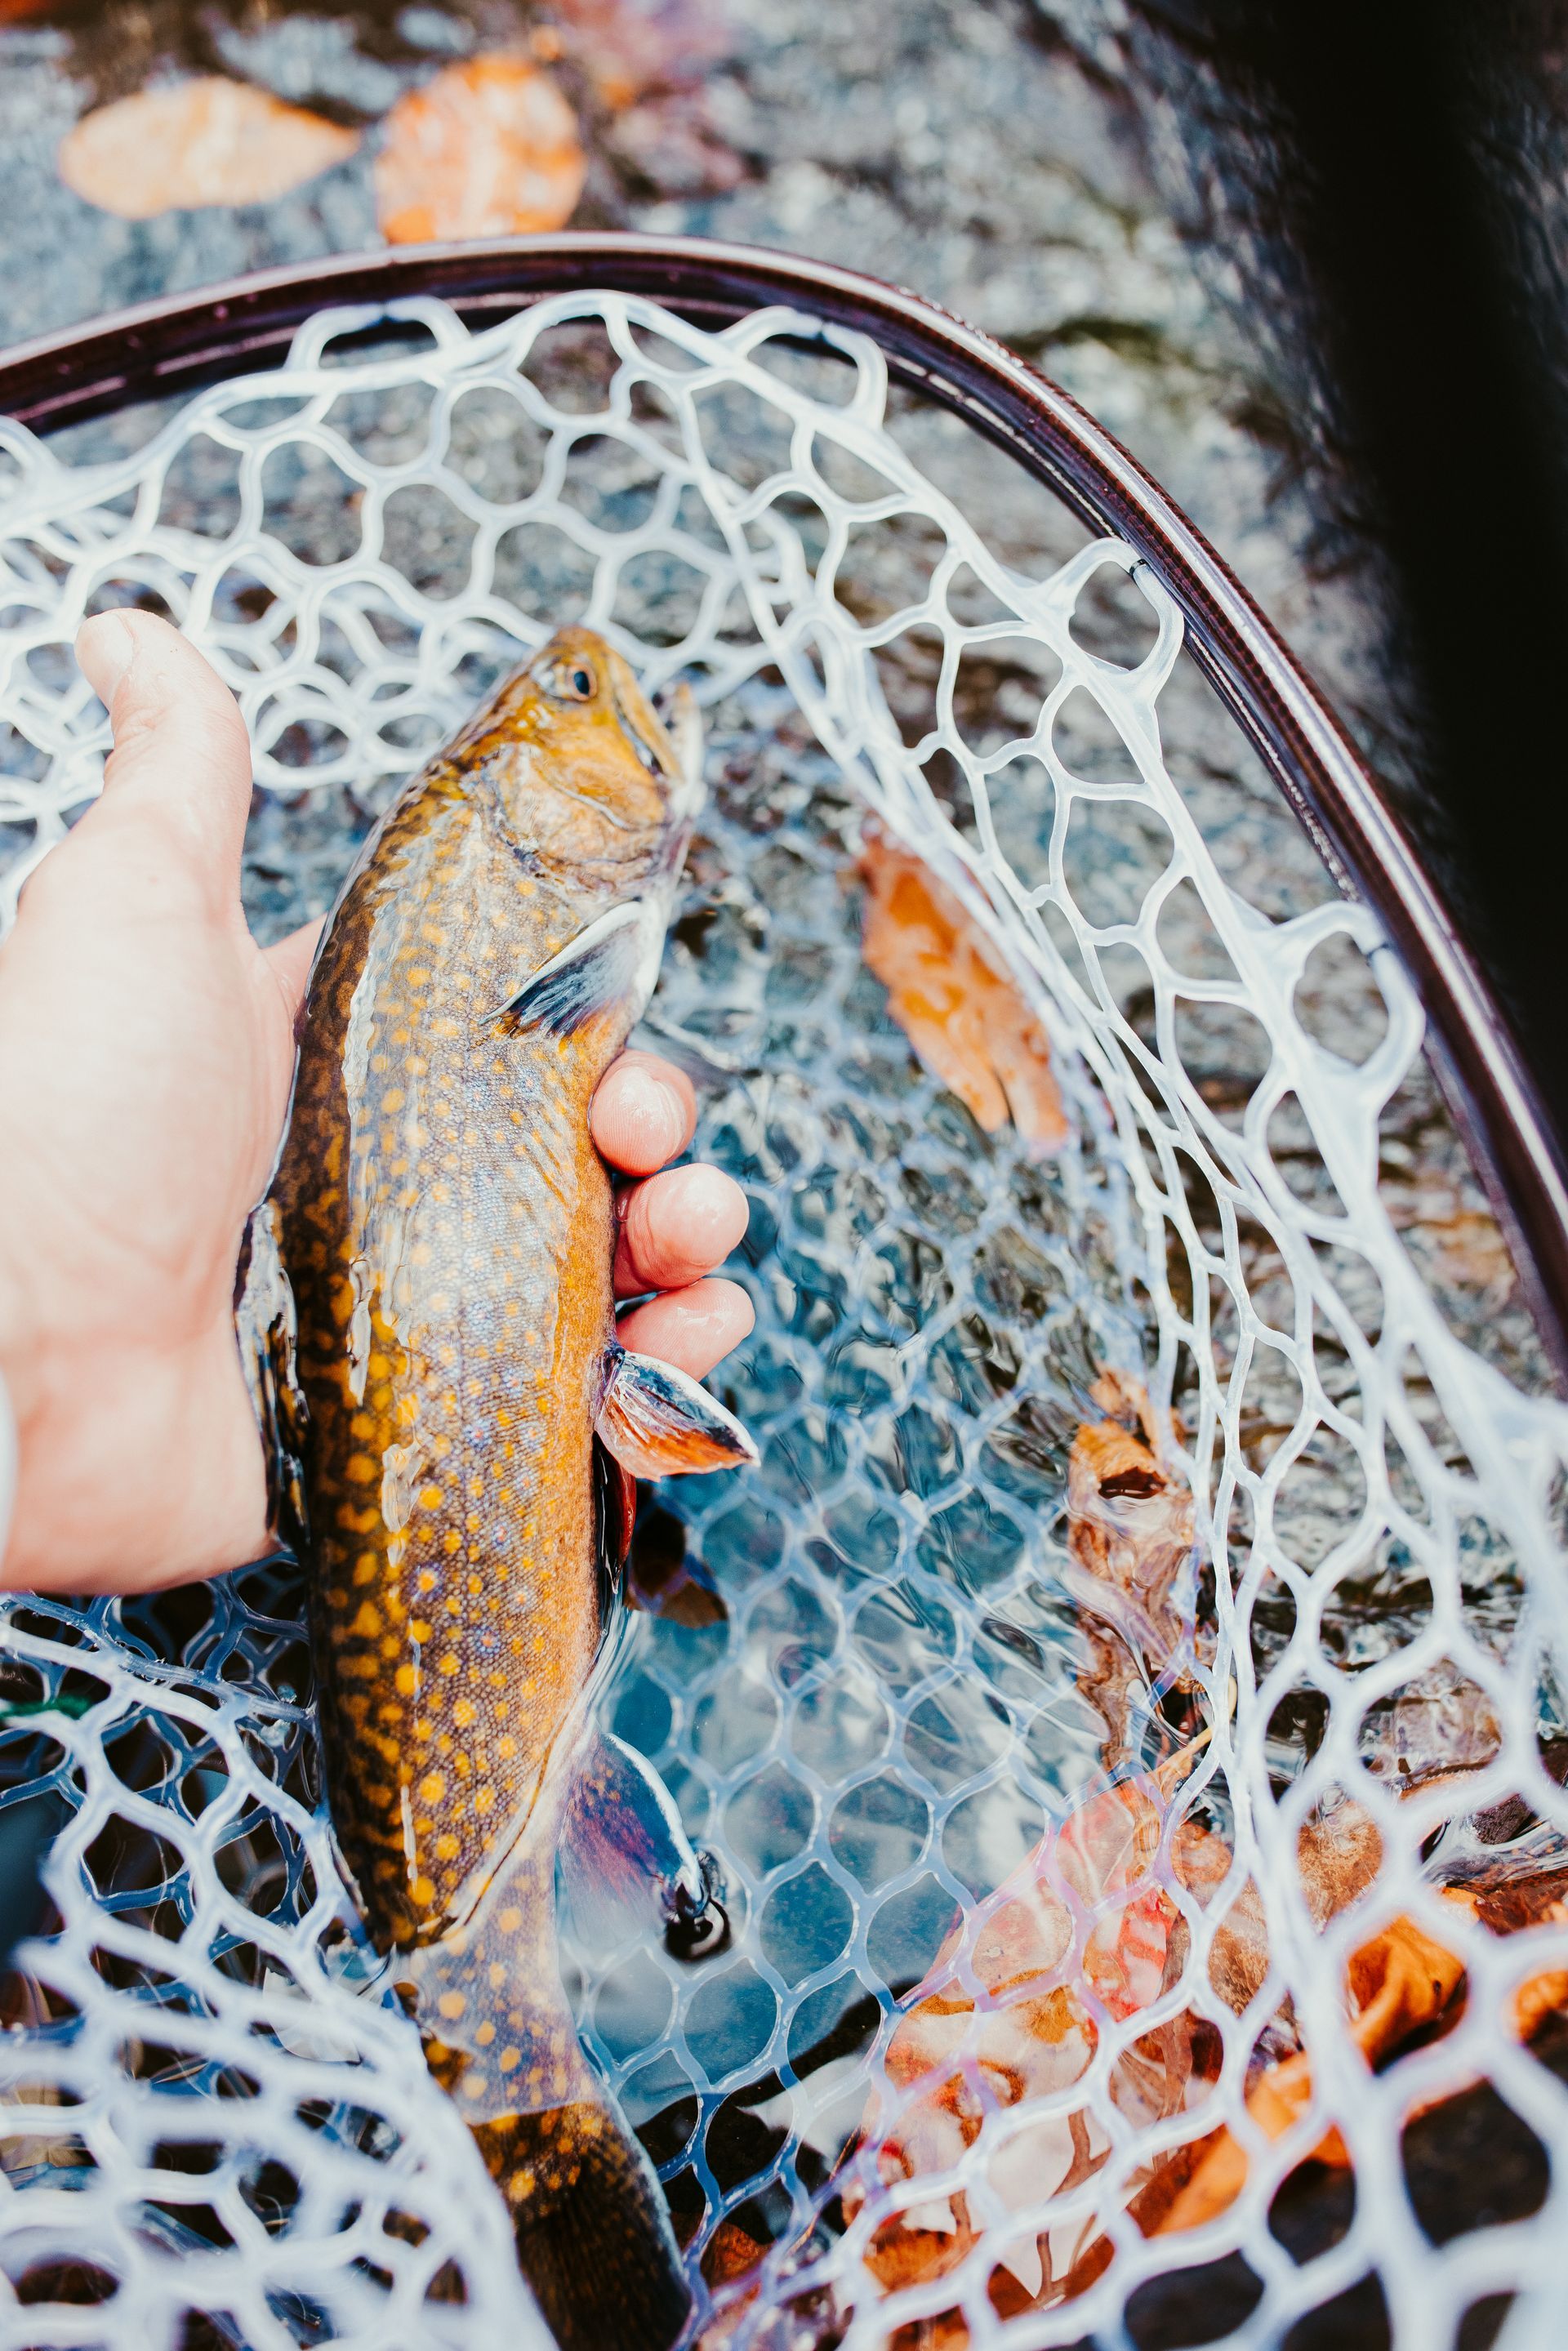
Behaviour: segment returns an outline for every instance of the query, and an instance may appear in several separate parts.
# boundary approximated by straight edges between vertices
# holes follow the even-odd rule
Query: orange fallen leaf
[[[1082,1608],[1092,1662],[1080,1678],[1080,1689],[1106,1727],[1102,1756],[1109,1771],[1121,1769],[1131,1750],[1131,1701],[1145,1676],[1165,1670],[1192,1646],[1190,1630],[1176,1606],[1176,1589],[1195,1557],[1196,1531],[1191,1492],[1176,1467],[1164,1457],[1147,1394],[1139,1382],[1119,1374],[1105,1374],[1095,1385],[1095,1402],[1124,1417],[1080,1426],[1068,1464],[1069,1588]],[[1124,1424],[1135,1417],[1143,1433],[1135,1434]]]
[[[730,2218],[720,2221],[701,2258],[701,2271],[710,2289],[720,2287],[747,2274],[762,2260],[768,2249],[766,2243],[755,2239]]]
[[[1549,2017],[1568,2011],[1568,1971],[1554,1970],[1542,1971],[1525,1980],[1514,1993],[1511,2006],[1510,2023],[1512,2032],[1520,2041],[1528,2043]],[[1557,1924],[1568,1917],[1560,1905]]]
[[[876,827],[867,826],[859,866],[867,889],[861,946],[865,964],[888,990],[889,1008],[921,1061],[961,1099],[986,1133],[998,1131],[1009,1120],[1041,1156],[1065,1141],[1069,1128],[1052,1069],[1050,1040],[1003,957],[960,901],[918,859]]]
[[[176,209],[244,204],[274,201],[356,152],[358,134],[247,85],[212,75],[147,89],[89,113],[64,137],[57,154],[58,173],[66,185],[89,204],[124,219],[145,219]]]
[[[1354,2005],[1349,2032],[1371,2067],[1417,2029],[1441,2016],[1464,1980],[1463,1960],[1403,1915],[1353,1955],[1347,1968],[1347,1990]],[[1228,2209],[1245,2187],[1249,2158],[1228,2127],[1218,2132],[1193,2174],[1150,2233],[1174,2233],[1200,2226]],[[1267,2069],[1247,2098],[1247,2113],[1270,2140],[1283,2137],[1310,2105],[1312,2085],[1310,2057],[1304,2050]],[[1343,2167],[1349,2159],[1338,2129],[1333,2127],[1312,2150],[1317,2160]],[[1469,1896],[1446,1888],[1448,1898],[1470,1907]]]
[[[964,2190],[943,2194],[936,2185],[982,2134],[988,2108],[981,2088],[1011,2111],[1036,2102],[1051,2109],[998,2145],[986,2171],[989,2190],[1004,2208],[1021,2210],[1078,2186],[1103,2166],[1112,2139],[1092,2109],[1061,2111],[1060,2095],[1087,2074],[1100,2036],[1090,1997],[1120,2021],[1148,2006],[1163,1991],[1178,1909],[1154,1871],[1175,1788],[1207,1739],[1197,1740],[1156,1772],[1119,1783],[1079,1806],[983,1904],[956,1921],[923,1982],[906,1997],[883,2064],[884,2094],[873,2094],[857,2144],[875,2177],[892,2189],[915,2189],[871,2236],[864,2262],[885,2293],[946,2274],[963,2262],[979,2237]],[[998,2226],[989,2295],[1003,2316],[1080,2292],[1103,2264],[1101,2220],[1092,2212],[1009,2242]],[[1113,2070],[1113,2096],[1123,2112],[1152,2124],[1183,2105],[1191,2055],[1179,2025],[1141,2041]],[[852,2218],[868,2192],[864,2176],[846,2185],[843,2209]]]
[[[443,70],[399,100],[388,115],[373,173],[379,224],[390,243],[402,243],[543,232],[561,227],[574,212],[583,186],[587,165],[573,110],[549,75],[524,57],[489,51]]]

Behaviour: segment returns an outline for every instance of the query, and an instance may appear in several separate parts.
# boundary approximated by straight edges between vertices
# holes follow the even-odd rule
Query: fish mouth
[[[663,692],[654,706],[673,761],[669,771],[671,816],[678,820],[694,819],[706,795],[702,769],[703,726],[695,696],[688,682],[682,678]]]
[[[630,709],[619,685],[612,682],[612,695],[616,716],[622,730],[640,761],[650,773],[674,788],[681,780],[675,753],[659,711],[653,705],[644,705],[653,718],[662,740],[654,739]]]
[[[702,728],[695,696],[684,679],[652,702],[640,694],[635,697],[644,713],[653,720],[656,735],[647,726],[613,680],[611,688],[616,717],[623,736],[648,773],[664,788],[669,815],[676,822],[694,818],[705,797],[701,768]]]

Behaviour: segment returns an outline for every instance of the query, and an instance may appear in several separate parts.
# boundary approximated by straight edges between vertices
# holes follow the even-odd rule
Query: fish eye
[[[587,702],[593,698],[598,689],[598,680],[592,666],[582,657],[569,661],[557,658],[545,665],[538,674],[539,683],[553,698]]]

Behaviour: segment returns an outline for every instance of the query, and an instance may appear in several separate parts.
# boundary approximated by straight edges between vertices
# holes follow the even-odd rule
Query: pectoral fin
[[[632,1476],[650,1478],[684,1473],[706,1473],[758,1462],[758,1448],[738,1421],[695,1381],[668,1364],[643,1355],[618,1353],[596,1422],[597,1433],[607,1448]]]
[[[504,1033],[514,1035],[538,1029],[565,1038],[614,1006],[626,1006],[628,1027],[641,1016],[656,980],[664,932],[654,910],[640,900],[618,904],[588,926],[536,971],[516,997],[493,1017]]]
[[[237,1277],[235,1318],[241,1359],[263,1439],[267,1481],[269,1523],[290,1548],[299,1552],[308,1534],[302,1458],[308,1410],[296,1374],[296,1304],[280,1250],[277,1210],[272,1201],[264,1201],[248,1223]]]

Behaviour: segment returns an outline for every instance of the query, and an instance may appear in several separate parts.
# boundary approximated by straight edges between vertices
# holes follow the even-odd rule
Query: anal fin
[[[606,1447],[632,1476],[651,1479],[674,1474],[701,1474],[758,1463],[756,1446],[737,1419],[695,1381],[672,1366],[650,1357],[622,1352],[616,1356],[596,1423],[597,1433]]]
[[[668,1789],[649,1761],[607,1730],[596,1730],[577,1757],[559,1834],[559,1875],[572,1924],[580,1941],[599,1952],[644,1934],[656,1922],[676,1959],[709,1959],[728,1945],[728,1917],[719,1899],[719,1879],[711,1856],[694,1848]]]
[[[655,1768],[639,1752],[609,1732],[595,1732],[575,1760],[560,1825],[559,1854],[562,1885],[574,1924],[581,1939],[601,1949],[656,1923],[666,1928],[705,1912],[713,1889],[713,1869],[692,1846],[673,1798]]]

